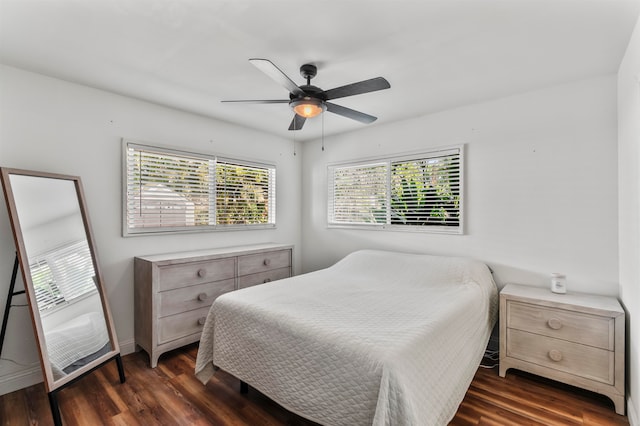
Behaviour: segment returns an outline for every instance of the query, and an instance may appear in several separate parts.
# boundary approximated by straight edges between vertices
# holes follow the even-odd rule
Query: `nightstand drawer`
[[[255,274],[247,275],[242,276],[238,277],[238,289],[244,288],[277,280],[290,277],[291,273],[290,267],[286,267]]]
[[[166,317],[159,319],[158,336],[158,343],[164,343],[194,334],[201,333],[204,323],[210,307],[207,307],[190,311],[179,314]]]
[[[507,306],[507,327],[582,344],[608,350],[614,350],[614,318],[597,316],[581,313],[512,301],[508,301]]]
[[[291,250],[278,250],[280,251],[275,251],[252,255],[238,256],[238,275],[240,276],[262,272],[274,269],[282,268],[291,266]]]
[[[201,262],[195,262],[159,267],[159,290],[162,291],[198,284],[232,278],[235,276],[235,261],[233,258]]]
[[[235,280],[233,278],[222,281],[191,286],[168,291],[160,292],[159,295],[160,299],[158,317],[163,317],[179,313],[210,306],[217,297],[227,292],[235,290]]]
[[[507,356],[593,380],[608,384],[614,384],[614,353],[606,350],[574,343],[517,330],[507,329]]]

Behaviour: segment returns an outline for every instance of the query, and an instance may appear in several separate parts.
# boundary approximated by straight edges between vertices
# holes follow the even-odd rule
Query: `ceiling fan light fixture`
[[[326,110],[326,106],[322,100],[316,98],[308,97],[304,97],[304,98],[297,100],[292,101],[290,104],[294,112],[298,115],[305,118],[312,118],[319,115]]]

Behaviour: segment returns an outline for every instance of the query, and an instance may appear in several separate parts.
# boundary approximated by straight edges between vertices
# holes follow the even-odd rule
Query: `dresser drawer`
[[[210,306],[217,297],[227,292],[233,291],[235,286],[234,278],[221,281],[196,285],[162,292],[159,293],[160,300],[159,305],[158,316],[163,317],[179,313]]]
[[[614,353],[603,349],[588,346],[517,330],[507,329],[507,356],[593,380],[612,385],[614,381]]]
[[[165,317],[158,320],[158,343],[161,344],[194,334],[201,333],[206,317],[209,311],[210,307],[207,307],[185,312],[175,315]]]
[[[192,285],[234,278],[235,274],[235,261],[232,257],[228,259],[212,260],[204,262],[195,262],[171,265],[159,267],[159,290],[162,291],[185,287]]]
[[[244,288],[277,280],[290,277],[291,273],[290,267],[286,267],[272,270],[255,274],[246,275],[238,277],[238,289]]]
[[[291,250],[280,250],[251,255],[238,256],[238,276],[258,273],[270,270],[282,268],[291,266]]]
[[[266,243],[252,245],[215,248],[202,250],[135,257],[134,265],[135,344],[149,354],[150,367],[155,367],[160,356],[166,352],[199,340],[204,322],[214,300],[219,296],[240,287],[245,287],[290,276],[293,246],[284,244]]]
[[[614,344],[614,318],[598,316],[547,307],[543,307],[519,302],[509,301],[507,305],[507,327],[547,336],[604,349],[613,350]]]

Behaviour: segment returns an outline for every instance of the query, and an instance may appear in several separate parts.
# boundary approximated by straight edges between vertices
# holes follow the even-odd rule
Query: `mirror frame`
[[[46,389],[50,393],[74,381],[110,360],[120,356],[120,350],[111,314],[104,289],[102,274],[97,258],[96,248],[91,227],[80,177],[60,174],[0,167],[1,177],[4,194],[12,229],[25,292],[28,303]],[[101,302],[112,350],[96,359],[56,380],[53,375],[46,344],[44,331],[38,308],[25,245],[10,178],[13,175],[18,175],[69,181],[74,184],[83,224],[94,268],[96,285]]]

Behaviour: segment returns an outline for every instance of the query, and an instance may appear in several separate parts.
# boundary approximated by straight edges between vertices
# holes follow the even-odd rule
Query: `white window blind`
[[[71,303],[75,300],[89,294],[96,292],[95,277],[92,259],[86,239],[57,249],[35,257],[30,265],[31,274],[38,306],[40,311],[46,311],[54,308],[59,305]]]
[[[329,187],[329,198],[331,203],[330,212],[330,223],[355,224],[385,224],[387,219],[387,178],[388,170],[386,163],[373,163],[371,164],[338,167],[332,168],[332,182]]]
[[[363,163],[332,165],[328,171],[328,220],[329,226],[364,226],[388,229],[417,229],[442,232],[462,233],[462,147],[454,147],[435,151],[385,159],[378,159]]]
[[[126,162],[125,234],[212,229],[275,226],[275,167],[271,166],[143,145],[126,143]]]

